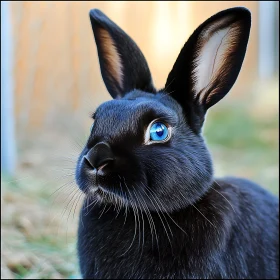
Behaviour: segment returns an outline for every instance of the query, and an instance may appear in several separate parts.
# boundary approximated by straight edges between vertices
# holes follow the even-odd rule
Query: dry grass
[[[72,171],[75,163],[70,159],[65,161],[63,154],[69,154],[69,147],[62,144],[68,141],[55,132],[51,137],[49,133],[49,138],[36,143],[25,143],[25,149],[21,150],[18,170],[16,178],[2,178],[1,182],[2,188],[2,249],[1,274],[3,278],[17,279],[21,278],[28,279],[66,279],[73,275],[77,275],[78,271],[75,246],[78,212],[79,207],[78,198],[79,192],[75,185],[69,183],[73,180]],[[56,147],[51,147],[47,143],[56,143]],[[50,169],[49,164],[53,165]]]

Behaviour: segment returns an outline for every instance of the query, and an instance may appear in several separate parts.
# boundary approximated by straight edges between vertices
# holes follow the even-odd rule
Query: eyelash
[[[95,111],[90,114],[90,118],[92,118],[94,122],[96,115],[96,111]]]

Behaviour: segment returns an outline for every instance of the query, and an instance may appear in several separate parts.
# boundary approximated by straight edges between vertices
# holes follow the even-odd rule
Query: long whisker
[[[146,215],[147,216],[151,231],[152,239],[152,247],[153,245],[154,233],[155,235],[159,256],[160,259],[160,256],[159,243],[158,238],[155,224],[149,209],[142,195],[140,194],[142,193],[139,193],[140,197],[141,197],[143,202],[146,205],[143,205],[145,210],[144,212]]]
[[[171,220],[183,233],[187,235],[187,234],[182,227],[179,226],[169,214],[168,212],[159,200],[158,201],[161,205],[165,212],[165,213]],[[154,193],[153,190],[148,187],[149,190]]]
[[[170,83],[166,86],[164,90],[169,94],[167,91],[168,87],[174,82],[175,78],[175,76]]]
[[[146,195],[150,200],[152,203],[151,199],[151,198],[154,200],[154,201],[157,205],[157,207],[155,207],[157,215],[158,215],[160,220],[162,224],[168,239],[172,250],[173,252],[173,248],[172,243],[166,228],[164,222],[161,217],[160,212],[159,214],[159,210],[163,216],[165,220],[168,225],[169,229],[171,232],[172,234],[172,232],[168,223],[159,206],[157,203],[156,199],[155,198],[151,192],[150,195],[151,193],[151,197],[150,199],[150,197],[146,192],[144,188],[142,189]]]
[[[67,197],[63,202],[63,205],[67,200],[67,198],[68,200],[71,195],[72,195],[72,196],[68,202],[62,213],[62,219],[64,215],[68,207],[68,206],[71,202],[75,195],[78,190],[78,189],[75,188]]]
[[[100,219],[101,218],[105,210],[107,205],[105,204],[103,209],[99,217],[97,218]]]
[[[135,239],[137,230],[136,226],[136,222],[135,207],[133,201],[133,199],[130,193],[129,189],[125,183],[125,186],[131,198],[131,200],[130,200],[134,216],[134,226],[135,224],[134,231],[134,235],[131,243],[127,250],[120,256],[122,256],[126,254],[129,250],[133,244]]]
[[[151,228],[152,238],[152,245],[153,243],[153,233],[152,228],[150,222],[150,218],[153,226],[153,228],[155,232],[157,244],[159,254],[159,258],[160,256],[159,245],[157,233],[155,224],[153,218],[145,201],[140,193],[138,194],[141,195],[143,203],[144,202],[146,206],[146,208],[143,204],[145,210],[145,207],[147,211],[144,211],[144,213],[146,213],[147,218],[149,214],[150,217],[149,222]],[[123,176],[124,185],[125,183],[126,188],[128,188],[125,181],[125,179]],[[156,208],[155,205],[154,208]],[[151,202],[153,203],[152,200]]]
[[[49,198],[59,191],[60,190],[64,189],[66,187],[70,185],[68,184],[73,185],[74,184],[74,180],[70,180],[72,181],[67,182],[60,187],[49,195]]]
[[[142,246],[141,253],[139,259],[141,259],[143,253],[144,245],[145,235],[144,231],[145,231],[144,225],[144,221],[143,214],[141,208],[143,208],[143,206],[141,203],[141,202],[138,198],[137,194],[135,192],[135,196],[140,206],[142,206],[140,209],[139,210],[141,215],[143,228],[142,229],[142,234],[143,232],[142,239]],[[139,226],[140,228],[140,224],[139,222]],[[140,233],[139,236],[140,238]]]
[[[77,200],[74,210],[73,215],[73,220],[75,215],[75,214],[77,206],[80,200],[80,199],[83,195],[83,194],[81,191],[80,194]]]
[[[87,216],[95,206],[98,202],[98,201],[96,198],[95,201],[94,199],[92,203],[89,203],[91,204],[87,206],[87,208],[91,206],[92,204],[92,206],[87,212],[87,214],[86,212],[84,216]]]
[[[206,220],[215,228],[217,227],[206,217],[205,216],[195,205],[191,204]]]
[[[142,204],[144,211],[144,215],[145,213],[148,220],[150,228],[152,239],[152,246],[153,244],[154,235],[153,237],[154,231],[151,218],[152,218],[150,212],[144,199],[143,200],[143,195],[142,197],[141,193],[139,193],[139,199],[141,200],[141,204]]]
[[[213,227],[217,228],[216,227],[202,212],[193,204],[190,204],[206,219]],[[185,199],[185,196],[180,192],[180,193]]]
[[[236,212],[234,208],[227,198],[221,193],[213,187],[211,185],[211,188],[223,197],[229,204],[233,210],[235,212]],[[215,179],[215,183],[220,187],[221,187],[217,182]]]
[[[74,204],[73,202],[72,205],[68,215],[66,225],[67,223],[66,234],[66,242],[68,245],[68,223],[69,225],[68,221]],[[76,192],[75,192],[73,197],[71,199],[68,203],[67,205],[69,205],[69,202],[71,202],[75,196],[75,199],[78,193],[79,195],[79,191],[80,190],[76,189]]]
[[[73,208],[76,202],[75,200],[77,199],[77,195],[81,195],[80,191],[78,190],[80,189],[76,189],[76,190],[73,197],[69,202],[68,201],[68,205],[70,201],[71,202],[73,200],[73,202],[71,206],[71,208],[68,215],[67,219],[67,223],[68,225],[68,221],[71,214]],[[74,201],[73,199],[74,198]]]
[[[136,206],[135,208],[137,220],[137,225],[139,225],[138,228],[138,250],[140,250],[141,238],[141,229],[140,225],[139,212],[140,210],[138,206],[137,208],[137,200],[136,202]],[[133,193],[134,195],[136,194],[134,193]]]

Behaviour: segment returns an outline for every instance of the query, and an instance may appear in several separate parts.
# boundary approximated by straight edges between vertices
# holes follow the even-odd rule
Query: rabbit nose
[[[89,151],[84,157],[87,163],[92,167],[97,169],[98,170],[102,169],[105,166],[110,162],[112,162],[114,159],[113,153],[109,145],[110,144],[108,144],[104,142],[101,142],[97,144],[92,148]]]

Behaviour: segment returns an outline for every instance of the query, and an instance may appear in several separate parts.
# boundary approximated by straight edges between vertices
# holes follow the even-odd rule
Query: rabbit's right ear
[[[134,89],[137,89],[150,92],[155,92],[149,68],[144,56],[134,41],[119,27],[98,9],[94,9],[89,12],[92,27],[97,47],[101,72],[104,82],[109,92],[113,98],[121,98],[127,93]]]
[[[229,91],[237,79],[244,58],[249,37],[251,22],[250,12],[245,8],[237,7],[222,11],[211,17],[199,26],[190,37],[182,49],[168,77],[165,87],[165,91],[170,93],[171,96],[180,103],[184,110],[187,118],[194,130],[199,132],[204,120],[204,116],[208,108],[212,106],[225,96]]]

